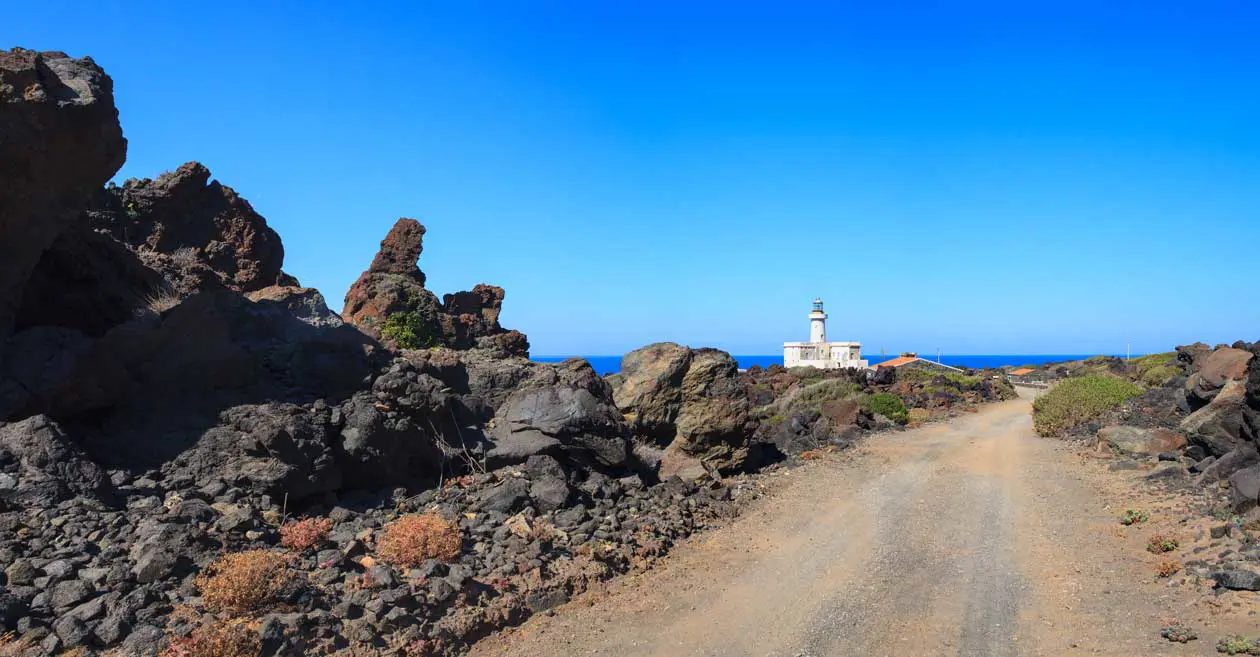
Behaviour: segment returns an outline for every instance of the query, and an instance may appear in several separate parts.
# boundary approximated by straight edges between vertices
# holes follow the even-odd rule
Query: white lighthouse
[[[827,316],[823,309],[823,304],[820,298],[816,298],[813,303],[813,308],[809,316],[810,320],[810,343],[826,343],[826,338],[825,323]]]
[[[861,342],[827,342],[826,325],[827,316],[821,299],[816,298],[809,316],[810,324],[810,342],[784,342],[784,366],[789,367],[800,367],[805,366],[823,369],[854,368],[867,368],[869,363],[861,358]]]

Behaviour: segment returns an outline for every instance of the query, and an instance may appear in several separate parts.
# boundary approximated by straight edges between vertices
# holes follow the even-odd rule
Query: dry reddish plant
[[[812,460],[821,459],[824,455],[821,449],[812,449],[801,452],[799,456],[802,460]]]
[[[1179,542],[1175,537],[1168,534],[1160,533],[1155,533],[1148,539],[1147,546],[1148,551],[1156,554],[1170,552],[1178,548]]]
[[[292,580],[287,556],[265,550],[252,550],[225,555],[219,558],[194,580],[194,584],[201,593],[206,608],[214,612],[227,612],[233,614],[243,614],[258,610],[273,604]]]
[[[377,542],[377,551],[381,559],[392,564],[405,567],[417,566],[429,559],[451,561],[459,556],[462,545],[462,535],[457,523],[445,519],[435,513],[429,513],[405,515],[384,527],[383,532]]]
[[[462,475],[464,476],[455,477],[448,479],[443,483],[443,488],[449,488],[457,486],[464,488],[466,488],[473,484],[475,478],[471,475]]]
[[[0,657],[33,657],[40,652],[34,644],[25,638],[18,638],[13,632],[7,632],[0,635]]]
[[[306,551],[323,544],[333,526],[333,520],[326,518],[307,518],[289,522],[279,528],[279,533],[281,538],[280,542],[283,547],[298,551]]]
[[[346,587],[351,591],[372,590],[378,588],[380,585],[370,571],[350,577],[347,581]]]
[[[1181,562],[1171,559],[1166,559],[1158,562],[1155,568],[1157,577],[1164,578],[1170,577],[1175,574],[1181,571],[1182,567]]]
[[[162,657],[258,657],[262,650],[261,641],[257,631],[241,620],[237,620],[224,623],[210,623],[197,628],[188,636],[171,638]]]

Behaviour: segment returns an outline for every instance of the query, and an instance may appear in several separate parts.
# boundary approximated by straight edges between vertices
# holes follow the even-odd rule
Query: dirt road
[[[1106,508],[1105,483],[1062,443],[1036,437],[1030,428],[1030,392],[1022,399],[990,406],[951,422],[869,438],[862,448],[813,463],[780,476],[778,489],[731,525],[699,537],[673,555],[663,567],[612,585],[604,594],[579,598],[549,617],[538,617],[516,630],[482,641],[472,655],[552,656],[556,655],[809,657],[885,655],[1165,655],[1214,654],[1208,640],[1181,647],[1159,639],[1160,622],[1182,603],[1177,591],[1153,581],[1151,565],[1120,543],[1116,508]]]

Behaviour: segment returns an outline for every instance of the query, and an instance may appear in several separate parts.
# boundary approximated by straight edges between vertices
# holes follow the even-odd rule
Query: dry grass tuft
[[[223,623],[213,622],[199,627],[188,636],[171,638],[162,657],[258,657],[262,651],[261,640],[256,630],[244,621],[235,620]]]
[[[300,520],[289,522],[279,528],[279,533],[281,538],[280,542],[283,547],[298,551],[306,551],[323,544],[333,526],[333,521],[329,518],[305,518]]]
[[[266,550],[252,550],[225,555],[219,558],[194,580],[194,584],[201,593],[206,608],[214,612],[227,612],[235,615],[244,614],[262,609],[275,603],[280,595],[293,581],[287,556]]]
[[[383,532],[377,543],[377,553],[385,562],[404,567],[417,566],[429,559],[452,561],[459,556],[462,545],[462,534],[457,524],[431,512],[429,513],[405,515],[384,527]]]
[[[42,654],[38,647],[26,638],[19,638],[12,632],[0,633],[0,657],[34,657],[38,654]]]
[[[1182,566],[1180,562],[1172,559],[1165,559],[1158,562],[1155,567],[1157,577],[1162,578],[1167,578],[1176,574],[1182,570]]]

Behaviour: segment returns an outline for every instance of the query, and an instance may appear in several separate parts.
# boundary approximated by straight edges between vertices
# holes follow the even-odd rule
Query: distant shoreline
[[[1100,354],[942,354],[940,358],[942,364],[975,369],[994,368],[1008,366],[1035,365],[1065,361],[1080,360]],[[611,374],[620,371],[621,355],[566,356],[562,355],[537,355],[530,359],[539,362],[558,362],[574,357],[586,359],[600,375]],[[747,369],[755,365],[765,368],[772,364],[783,365],[782,355],[733,355],[741,369]],[[863,357],[872,365],[897,357],[897,352],[883,356],[864,354]],[[919,353],[921,357],[930,360],[936,360],[935,354]],[[1102,354],[1123,357],[1123,354]],[[1135,358],[1143,354],[1131,354]]]

